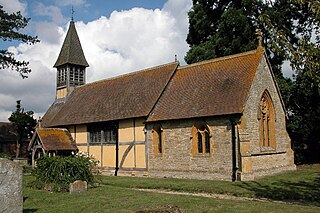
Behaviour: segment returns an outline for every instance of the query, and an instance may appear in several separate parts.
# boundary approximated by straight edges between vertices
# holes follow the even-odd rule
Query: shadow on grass
[[[257,181],[249,182],[244,182],[239,186],[247,190],[254,192],[255,197],[261,198],[265,198],[274,200],[303,203],[303,204],[320,206],[320,174],[318,171],[315,178],[311,181],[289,181],[281,180],[272,182],[272,184],[268,183],[264,184],[262,181],[256,182]]]
[[[28,209],[24,209],[23,212],[24,213],[28,213],[37,212],[37,209],[33,209],[32,208]]]
[[[35,212],[39,209],[30,208],[28,209],[23,209],[23,213],[30,213]],[[29,198],[27,197],[23,197],[23,203]]]

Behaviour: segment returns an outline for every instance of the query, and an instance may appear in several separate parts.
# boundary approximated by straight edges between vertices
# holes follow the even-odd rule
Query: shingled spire
[[[84,55],[78,35],[73,21],[71,21],[69,27],[66,37],[63,44],[59,55],[54,67],[58,67],[65,64],[71,64],[83,66],[87,67],[89,66]]]
[[[85,69],[89,66],[84,55],[78,35],[73,20],[71,20],[68,31],[63,44],[59,55],[54,67],[57,68],[57,78],[56,97],[56,101],[64,100],[73,90],[77,86],[82,85],[86,83],[86,76]]]

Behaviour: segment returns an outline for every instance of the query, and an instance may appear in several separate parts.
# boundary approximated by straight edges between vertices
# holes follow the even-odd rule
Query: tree
[[[319,103],[320,81],[320,48],[319,44],[320,8],[320,0],[201,0],[193,0],[193,6],[189,13],[189,33],[187,39],[190,49],[185,57],[186,63],[192,63],[203,60],[242,52],[256,48],[257,44],[255,33],[257,29],[262,29],[264,36],[263,42],[274,73],[289,115],[288,129],[295,151],[303,155],[300,162],[320,162],[320,157],[315,154],[319,152],[320,140],[317,136],[318,125],[315,121],[320,119]],[[284,60],[289,60],[295,73],[295,79],[284,78],[281,69]]]
[[[285,49],[284,54],[285,59],[289,60],[296,74],[294,84],[288,99],[287,106],[289,114],[288,127],[288,131],[291,137],[296,159],[296,163],[320,163],[320,157],[319,153],[320,149],[320,139],[318,136],[320,129],[319,123],[320,115],[320,39],[319,35],[320,19],[320,4],[319,0],[294,0],[293,2],[301,8],[300,19],[295,21],[297,26],[295,30],[297,37],[294,43],[289,40],[284,32],[276,25],[275,25],[270,17],[265,15],[260,18],[267,30],[273,34],[275,51],[280,48]]]
[[[21,41],[28,44],[34,44],[40,41],[37,38],[26,34],[19,33],[18,31],[23,28],[27,26],[29,19],[22,16],[20,12],[9,14],[3,10],[3,8],[0,4],[0,38],[4,41],[9,41],[9,42],[14,40]],[[0,50],[0,69],[10,68],[17,71],[21,76],[23,78],[27,78],[27,74],[32,71],[28,67],[29,62],[25,61],[20,61],[15,58],[13,53],[6,50]]]
[[[13,134],[17,137],[16,141],[17,147],[16,154],[16,158],[20,157],[20,152],[21,146],[26,140],[31,138],[33,134],[35,126],[36,126],[36,121],[33,117],[34,112],[33,111],[29,111],[25,112],[23,108],[21,108],[21,101],[19,100],[18,99],[16,107],[16,111],[12,113],[8,120],[12,123],[13,127]]]

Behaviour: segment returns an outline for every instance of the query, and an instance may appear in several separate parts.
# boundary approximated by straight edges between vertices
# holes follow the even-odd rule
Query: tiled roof
[[[74,90],[63,105],[59,106],[52,105],[46,114],[43,119],[42,125],[48,127],[86,123],[98,122],[115,120],[138,117],[147,117],[156,102],[178,66],[177,62],[168,64],[132,73],[114,78],[96,82],[79,87]],[[61,107],[58,112],[55,110]]]
[[[56,104],[56,102],[52,104],[43,117],[41,121],[41,125],[42,127],[46,127],[50,126],[50,124],[53,120],[55,116],[56,116],[63,106],[64,104],[64,102],[57,102]]]
[[[71,135],[70,134],[66,129],[54,128],[38,128],[37,130],[36,128],[36,133],[38,136],[42,145],[44,150],[48,151],[53,150],[77,150],[77,147],[74,142]],[[33,138],[30,143],[31,144],[33,144],[34,140],[34,138]],[[32,145],[29,145],[29,149],[30,151],[30,146]]]
[[[67,34],[61,49],[60,53],[56,62],[53,67],[57,67],[66,64],[72,64],[79,65],[87,67],[89,66],[84,55],[78,35],[73,21],[71,21],[70,24]]]
[[[242,113],[245,103],[257,69],[263,55],[263,51],[252,51],[243,53],[215,59],[202,62],[178,68],[174,76],[163,93],[161,97],[148,118],[148,121],[168,120],[173,119],[189,118],[231,114]]]

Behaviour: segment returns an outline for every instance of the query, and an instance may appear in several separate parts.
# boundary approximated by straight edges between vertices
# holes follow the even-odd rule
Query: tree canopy
[[[14,40],[20,41],[29,44],[34,44],[39,42],[38,38],[25,34],[17,32],[26,27],[30,19],[22,16],[20,12],[10,14],[3,10],[3,8],[0,4],[0,38],[4,41],[8,41],[10,42]],[[29,62],[25,61],[20,61],[16,59],[13,53],[6,50],[0,50],[0,69],[4,69],[9,68],[16,71],[20,74],[22,78],[26,78],[28,73],[32,72],[28,67]]]
[[[19,100],[18,99],[16,107],[16,111],[12,113],[8,120],[12,123],[13,127],[13,131],[12,133],[16,135],[17,139],[17,143],[16,158],[18,158],[20,154],[20,148],[24,141],[31,138],[33,134],[35,126],[36,126],[36,121],[33,117],[34,112],[32,111],[27,111],[25,112],[23,108],[21,106],[21,101]]]
[[[193,0],[193,6],[189,13],[189,30],[187,41],[190,47],[185,59],[188,64],[204,60],[256,49],[258,43],[256,33],[257,29],[261,29],[263,33],[263,43],[265,48],[287,109],[289,117],[288,128],[297,156],[298,163],[309,162],[320,162],[320,155],[316,154],[320,147],[320,140],[317,134],[320,126],[315,122],[320,119],[320,38],[319,34],[320,18],[320,0],[314,0],[197,0]],[[283,77],[282,66],[285,60],[289,61],[294,73],[293,79]]]

